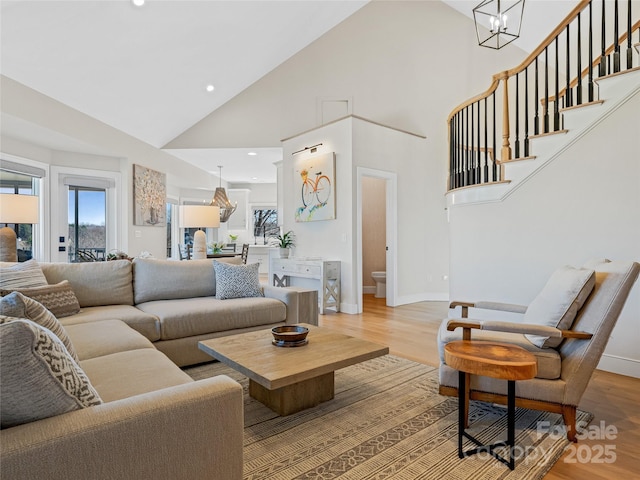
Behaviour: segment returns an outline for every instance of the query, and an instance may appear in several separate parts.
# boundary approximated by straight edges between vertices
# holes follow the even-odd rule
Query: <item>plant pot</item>
[[[290,253],[290,249],[288,248],[280,248],[280,258],[288,258]]]

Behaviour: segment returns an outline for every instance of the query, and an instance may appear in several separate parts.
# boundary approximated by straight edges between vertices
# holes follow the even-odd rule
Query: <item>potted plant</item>
[[[295,240],[293,231],[289,231],[278,235],[273,238],[272,245],[276,246],[280,248],[280,258],[289,258],[290,248],[295,246]]]

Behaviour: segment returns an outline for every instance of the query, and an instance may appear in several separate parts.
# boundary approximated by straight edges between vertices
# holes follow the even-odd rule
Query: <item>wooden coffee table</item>
[[[272,344],[273,337],[270,329],[217,338],[199,342],[199,348],[213,357],[249,378],[249,395],[281,415],[285,416],[314,406],[334,398],[334,372],[339,369],[390,353],[388,347],[334,332],[322,327],[305,324],[300,324],[309,328],[308,344],[301,347],[277,347]]]

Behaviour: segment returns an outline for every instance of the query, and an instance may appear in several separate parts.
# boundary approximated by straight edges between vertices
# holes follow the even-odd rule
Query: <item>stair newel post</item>
[[[632,4],[631,0],[628,0],[627,17],[627,46],[626,59],[627,69],[632,69],[633,59],[632,36]]]
[[[503,138],[501,152],[501,161],[506,161],[511,159],[511,149],[509,140],[510,134],[509,102],[508,89],[508,83],[509,77],[505,71],[502,76],[503,82]]]
[[[620,71],[620,56],[619,33],[619,25],[618,0],[615,0],[614,5],[614,42],[613,65],[613,72],[616,73]]]
[[[602,2],[601,28],[601,55],[599,67],[599,77],[606,76],[607,72],[607,68],[606,63],[607,63],[606,50],[606,38],[605,15],[605,8],[606,6],[604,0]]]
[[[589,4],[589,16],[588,47],[588,101],[593,103],[594,99],[594,92],[593,69],[593,26],[592,3],[591,1]]]

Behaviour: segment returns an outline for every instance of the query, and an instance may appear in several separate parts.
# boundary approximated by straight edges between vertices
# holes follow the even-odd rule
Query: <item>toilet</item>
[[[386,298],[386,271],[378,271],[376,272],[372,272],[371,274],[376,284],[376,292],[374,296],[376,298]]]

